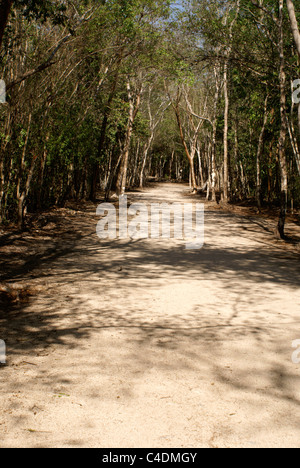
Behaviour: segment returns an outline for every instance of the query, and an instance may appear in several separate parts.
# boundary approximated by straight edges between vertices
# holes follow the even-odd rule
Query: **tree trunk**
[[[127,128],[124,146],[123,148],[120,167],[116,185],[116,192],[117,196],[125,195],[128,166],[129,154],[134,122],[140,106],[141,99],[142,87],[137,93],[136,101],[134,104],[134,99],[132,91],[130,82],[128,80],[127,85],[127,89],[129,101],[129,115]]]
[[[141,189],[142,188],[144,187],[144,174],[146,166],[148,155],[150,149],[154,138],[154,133],[152,133],[148,141],[149,142],[146,142],[144,147],[143,156],[142,165],[140,173],[140,181],[139,185]]]
[[[131,181],[130,185],[132,186],[136,186],[137,172],[139,163],[140,145],[140,140],[138,140],[136,150],[136,155],[134,163],[134,168],[133,166]]]
[[[256,198],[259,211],[261,210],[262,196],[261,183],[262,185],[261,176],[261,160],[264,144],[264,136],[266,127],[268,120],[268,114],[267,109],[268,99],[268,95],[265,100],[264,107],[264,117],[263,124],[260,135],[259,140],[257,152],[257,159],[256,163],[257,175],[256,194]]]
[[[8,19],[11,9],[13,1],[14,0],[0,0],[0,47],[2,46],[3,38]]]
[[[225,102],[224,119],[224,185],[223,190],[224,202],[227,203],[229,198],[228,191],[229,193],[229,165],[228,144],[229,112],[229,105],[228,82],[228,61],[225,62],[224,69],[224,98]]]
[[[11,129],[11,124],[12,118],[11,111],[9,110],[5,125],[4,133],[5,137],[2,141],[0,148],[0,222],[5,215],[5,198],[7,190],[7,184],[5,180],[5,174],[4,167],[5,169],[4,161],[4,157],[7,146],[9,140],[8,136],[10,135]],[[11,163],[13,161],[11,158]],[[11,170],[10,173],[11,175]]]
[[[122,154],[121,163],[117,180],[116,187],[116,192],[117,196],[124,195],[125,193],[126,188],[126,184],[128,165],[130,147],[132,134],[133,132],[133,122],[130,117],[128,124],[126,135],[125,142]]]
[[[236,14],[230,25],[229,32],[229,44],[225,51],[224,76],[224,98],[225,102],[224,117],[224,172],[223,195],[223,199],[226,204],[229,199],[229,163],[228,142],[229,120],[229,93],[228,89],[229,85],[228,81],[229,61],[232,50],[233,29],[237,20],[239,14],[240,8],[240,0],[237,0],[237,3],[235,7]],[[225,16],[225,22],[227,25],[228,16]]]
[[[294,5],[292,0],[287,0],[287,5],[291,26],[293,35],[299,57],[300,57],[300,34],[297,21]]]
[[[214,67],[215,81],[215,96],[214,100],[213,119],[212,142],[212,162],[211,160],[212,166],[212,201],[216,203],[216,179],[217,175],[216,156],[216,144],[217,122],[217,112],[218,104],[220,93],[220,88],[218,78],[218,73],[217,66]]]
[[[191,182],[193,190],[194,191],[198,190],[197,189],[197,185],[195,176],[194,163],[194,158],[192,157],[191,156],[185,140],[180,116],[179,105],[176,108],[176,116],[179,128],[181,140],[183,145],[189,162],[191,174]]]
[[[294,108],[295,104],[293,102],[292,104],[290,116],[290,122],[287,118],[287,123],[290,140],[294,155],[295,156],[296,164],[299,176],[300,176],[300,154],[299,147],[296,134],[294,125],[293,120]]]
[[[91,201],[96,201],[96,195],[99,181],[100,173],[99,161],[101,160],[102,153],[105,141],[107,128],[112,106],[112,102],[114,98],[119,77],[119,69],[116,73],[113,84],[107,103],[105,107],[104,113],[98,145],[98,160],[92,166],[91,182],[90,193],[89,197]],[[120,64],[121,58],[118,63]]]
[[[175,111],[177,121],[179,129],[181,140],[186,154],[189,162],[190,169],[190,173],[191,187],[194,193],[197,191],[197,183],[195,173],[194,160],[196,149],[197,140],[200,128],[200,123],[195,131],[194,137],[191,141],[191,152],[189,149],[186,142],[185,138],[181,119],[179,106],[180,100],[181,95],[178,89],[178,93],[176,105],[173,102],[172,104]]]
[[[170,102],[165,106],[164,102],[159,108],[155,116],[153,116],[151,108],[151,95],[153,90],[153,86],[150,86],[149,91],[147,106],[148,106],[148,111],[150,126],[150,136],[147,142],[145,143],[143,156],[142,165],[140,173],[140,188],[143,188],[144,184],[144,174],[147,162],[148,155],[152,145],[154,138],[156,129],[161,121],[165,112],[170,105]]]
[[[279,143],[279,158],[281,174],[281,184],[280,207],[280,214],[277,229],[277,234],[281,239],[285,239],[285,225],[288,202],[288,169],[285,148],[287,132],[286,105],[286,80],[285,67],[284,44],[284,37],[283,22],[284,18],[283,11],[284,0],[279,0],[279,31],[280,39],[279,43],[280,61],[280,71],[279,75],[280,85],[280,105],[281,125]]]
[[[17,181],[16,194],[18,205],[18,210],[17,214],[18,218],[18,227],[21,231],[23,229],[24,221],[24,208],[25,194],[25,190],[21,190],[22,182],[26,168],[25,164],[25,160],[27,148],[28,144],[32,118],[32,114],[30,114],[29,119],[25,142],[23,150],[20,164],[20,168]],[[28,177],[27,179],[26,186],[28,185]],[[30,177],[29,184],[31,180]]]
[[[199,183],[200,187],[203,187],[204,185],[203,173],[202,162],[201,149],[198,144],[196,149],[198,157],[199,173]]]

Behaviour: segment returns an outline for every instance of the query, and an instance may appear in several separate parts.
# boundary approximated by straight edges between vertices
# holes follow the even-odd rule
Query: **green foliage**
[[[232,197],[239,199],[255,196],[257,148],[263,122],[265,98],[268,94],[268,123],[265,130],[261,166],[264,199],[274,200],[278,199],[279,177],[277,152],[280,126],[280,114],[278,30],[271,15],[278,15],[278,1],[265,0],[264,7],[270,14],[264,13],[249,0],[241,0],[241,11],[236,15],[236,2],[229,0],[187,0],[180,9],[170,8],[170,0],[108,0],[104,1],[15,0],[1,55],[2,77],[11,82],[27,71],[37,70],[8,92],[9,105],[1,110],[0,131],[0,158],[2,174],[0,182],[0,214],[2,220],[15,220],[18,206],[17,192],[25,189],[32,166],[33,173],[25,203],[29,211],[46,208],[54,204],[62,205],[68,198],[82,199],[90,196],[94,182],[106,190],[114,187],[129,123],[130,100],[126,86],[130,82],[133,104],[142,99],[134,120],[129,161],[130,184],[138,183],[146,147],[151,142],[145,170],[161,177],[189,177],[189,167],[172,106],[165,110],[168,99],[165,86],[176,99],[177,89],[181,90],[179,106],[184,134],[189,147],[197,117],[191,115],[185,100],[187,95],[195,113],[208,119],[201,128],[197,142],[197,148],[201,158],[203,182],[211,178],[213,119],[216,127],[216,167],[218,174],[218,189],[222,190],[224,119],[224,62],[228,58],[229,98],[230,102],[229,121],[230,184]],[[287,89],[287,114],[294,127],[298,144],[300,139],[296,117],[291,108],[290,82],[299,76],[299,67],[285,10],[285,42]],[[300,203],[299,190],[300,183],[290,142],[287,138],[286,150],[289,167],[290,193],[296,203]],[[63,45],[54,55],[50,67],[38,72],[39,68],[62,41]],[[151,135],[150,116],[161,123]],[[29,115],[32,119],[27,148],[26,143]],[[200,178],[199,161],[195,156],[195,167]],[[25,151],[25,167],[21,168],[22,151]],[[219,87],[219,97],[215,103],[216,82]],[[85,14],[88,19],[79,21]]]
[[[28,21],[35,20],[39,20],[45,23],[49,18],[55,24],[57,25],[66,23],[67,19],[66,13],[67,7],[66,3],[58,0],[14,0],[14,4],[15,8],[20,9],[25,17]]]

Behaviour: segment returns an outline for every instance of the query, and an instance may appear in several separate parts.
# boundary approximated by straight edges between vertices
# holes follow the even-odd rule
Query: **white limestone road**
[[[299,254],[287,251],[272,243],[272,233],[245,217],[213,210],[207,204],[205,214],[205,246],[200,250],[186,250],[184,241],[179,239],[101,240],[96,236],[96,225],[99,219],[94,212],[87,213],[71,227],[81,232],[80,238],[72,244],[61,238],[62,251],[44,256],[28,274],[28,279],[33,285],[44,284],[46,288],[27,303],[2,310],[0,314],[0,338],[6,342],[7,365],[0,367],[1,410],[0,415],[0,447],[89,447],[104,448],[300,447],[300,365],[292,362],[292,342],[300,338]],[[192,202],[186,195],[189,189],[183,185],[160,184],[129,195],[129,201],[180,203]]]

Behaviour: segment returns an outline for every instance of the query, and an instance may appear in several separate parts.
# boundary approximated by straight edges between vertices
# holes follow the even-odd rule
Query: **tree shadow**
[[[59,240],[56,245],[28,261],[23,266],[3,275],[6,280],[17,281],[27,279],[45,282],[45,291],[27,303],[3,304],[0,313],[0,337],[7,342],[8,366],[0,369],[0,373],[7,373],[10,366],[42,356],[65,355],[78,356],[79,364],[73,370],[73,378],[88,379],[96,373],[116,375],[121,371],[127,381],[123,388],[126,398],[133,399],[132,385],[145,378],[150,368],[155,367],[162,373],[190,371],[201,374],[201,369],[209,369],[216,381],[234,391],[240,391],[241,397],[251,399],[250,394],[257,394],[272,399],[279,399],[298,408],[300,400],[293,390],[293,386],[300,383],[291,366],[286,353],[291,343],[285,343],[289,325],[280,343],[273,343],[282,333],[281,329],[293,319],[297,323],[299,311],[296,304],[290,312],[278,309],[283,294],[290,294],[299,299],[299,257],[268,244],[268,234],[258,226],[252,230],[247,228],[248,221],[244,217],[207,211],[208,236],[204,248],[198,251],[187,251],[182,240],[100,241],[89,225],[76,240]],[[73,380],[68,376],[68,369],[63,368],[54,376],[44,368],[28,379],[28,390],[38,374],[46,386],[57,384],[67,385]],[[85,346],[95,334],[99,337],[99,348],[84,362]],[[119,343],[105,345],[108,331],[120,332],[122,351]],[[244,359],[239,347],[243,342],[248,342],[245,353],[253,353],[253,365]],[[224,366],[227,358],[236,371],[231,374]],[[113,398],[106,389],[101,389],[106,398]],[[116,358],[113,362],[110,357],[111,350]],[[187,306],[190,299],[192,306]]]

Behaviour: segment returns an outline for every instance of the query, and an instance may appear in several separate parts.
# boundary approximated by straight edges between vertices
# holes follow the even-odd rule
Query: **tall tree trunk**
[[[45,170],[47,155],[47,143],[49,139],[49,133],[46,134],[43,152],[43,156],[42,156],[40,169],[39,180],[39,185],[37,195],[37,209],[41,211],[42,205],[42,195]]]
[[[200,187],[203,187],[204,185],[203,173],[202,162],[201,148],[198,143],[196,150],[198,156],[199,174],[199,183]]]
[[[220,95],[220,88],[218,74],[219,71],[215,65],[214,69],[215,79],[215,95],[214,99],[213,118],[212,141],[212,162],[211,160],[212,168],[212,201],[216,203],[216,180],[217,176],[216,155],[216,144],[217,122],[217,115],[218,103]]]
[[[227,203],[229,199],[229,163],[228,144],[228,140],[229,118],[229,104],[228,81],[228,59],[224,66],[224,98],[225,102],[224,117],[224,186],[223,190],[224,202]]]
[[[124,146],[122,154],[121,163],[117,180],[116,187],[116,192],[117,196],[124,195],[125,193],[126,188],[126,184],[128,165],[130,147],[132,134],[133,132],[133,120],[130,118],[128,121],[128,125],[126,135]]]
[[[149,140],[145,143],[143,151],[142,167],[141,168],[139,180],[139,184],[140,188],[143,188],[144,186],[144,175],[147,161],[149,152],[150,149],[154,138],[154,133],[150,136]]]
[[[126,189],[126,185],[128,166],[130,147],[133,130],[134,121],[140,107],[141,99],[142,88],[137,91],[136,102],[134,102],[133,92],[132,91],[130,81],[127,81],[127,88],[129,103],[129,115],[126,134],[123,150],[122,152],[121,163],[117,179],[116,188],[116,192],[117,196],[124,195]]]
[[[198,189],[196,177],[194,159],[196,154],[197,146],[197,142],[200,130],[202,126],[205,119],[196,115],[193,111],[186,92],[185,96],[187,107],[187,112],[190,113],[190,121],[194,134],[190,136],[190,150],[188,147],[184,133],[180,111],[180,102],[182,94],[178,88],[177,98],[175,103],[171,101],[176,117],[179,129],[181,140],[186,154],[189,162],[190,170],[190,184],[194,194]],[[198,125],[195,125],[192,119],[192,116],[196,117],[199,121]],[[169,95],[170,101],[171,99]]]
[[[32,119],[32,114],[30,114],[26,138],[22,154],[19,174],[17,184],[17,194],[16,192],[17,197],[18,207],[17,213],[18,219],[18,228],[23,231],[24,225],[24,218],[25,202],[29,194],[30,189],[34,171],[37,159],[37,155],[33,155],[29,171],[27,175],[23,190],[21,190],[22,180],[24,177],[24,173],[26,169],[25,159],[27,150]]]
[[[236,14],[230,25],[229,32],[229,44],[225,51],[224,76],[224,98],[225,102],[224,117],[224,172],[223,197],[225,203],[227,203],[229,199],[229,174],[230,170],[229,165],[228,140],[229,122],[229,82],[228,78],[229,72],[229,61],[232,50],[233,30],[237,20],[239,14],[240,8],[240,0],[237,0],[237,3],[235,7]],[[226,14],[225,19],[225,24],[227,24],[228,17]]]
[[[16,192],[16,196],[18,204],[18,214],[17,212],[18,220],[18,227],[21,231],[23,229],[24,221],[23,217],[24,211],[25,191],[21,189],[22,181],[24,176],[25,168],[26,170],[25,161],[26,153],[28,144],[32,118],[32,114],[30,114],[29,119],[25,142],[22,153],[19,172],[17,182]]]
[[[131,186],[135,186],[136,185],[137,173],[139,163],[140,147],[140,140],[138,140],[136,150],[136,155],[134,163],[134,167],[133,167],[131,180],[130,184]]]
[[[295,11],[294,4],[292,0],[287,0],[287,5],[291,26],[293,35],[299,57],[300,57],[300,34],[298,25]]]
[[[277,232],[280,238],[285,239],[285,225],[288,202],[288,170],[285,147],[286,142],[287,130],[286,107],[286,79],[285,66],[284,43],[284,34],[283,25],[284,15],[283,10],[284,4],[284,0],[279,0],[279,42],[280,64],[279,80],[280,82],[280,107],[281,123],[279,143],[279,157],[281,176],[281,185],[280,208],[280,214],[278,223]]]
[[[165,112],[170,105],[170,102],[166,105],[162,104],[155,115],[152,114],[151,105],[151,97],[153,89],[153,86],[150,86],[149,89],[148,100],[147,104],[148,108],[148,113],[150,125],[150,135],[147,142],[145,143],[142,162],[142,165],[140,173],[140,188],[143,188],[144,184],[144,174],[147,162],[148,155],[152,145],[155,136],[155,132],[164,115]]]
[[[181,120],[179,106],[179,102],[178,105],[174,107],[176,115],[178,125],[181,139],[183,145],[189,162],[190,167],[191,181],[193,191],[197,191],[197,186],[195,174],[194,163],[194,159],[191,155],[186,142],[185,140],[184,133]]]
[[[8,19],[11,9],[13,1],[14,0],[0,0],[0,47],[1,47],[3,40],[3,38]]]
[[[290,139],[290,140],[293,151],[295,157],[298,173],[300,176],[300,152],[295,129],[293,119],[294,114],[295,104],[293,101],[292,103],[290,115],[290,122],[287,116],[287,120],[288,131]],[[292,87],[292,92],[293,90],[293,85]]]
[[[173,163],[174,161],[175,149],[174,151],[173,149],[171,159],[170,158],[169,172],[169,179],[172,180]]]
[[[7,145],[9,140],[8,136],[10,135],[11,130],[12,116],[10,108],[8,114],[6,121],[4,132],[5,138],[3,138],[0,148],[0,222],[5,215],[5,198],[7,189],[7,185],[5,179],[5,170],[4,157]],[[13,160],[11,158],[11,163]]]
[[[89,197],[91,201],[96,201],[96,196],[100,175],[100,164],[99,162],[101,158],[104,146],[109,118],[111,111],[112,106],[111,105],[114,98],[119,77],[119,68],[115,75],[112,88],[106,105],[104,110],[104,114],[101,129],[98,145],[98,160],[92,166],[91,182],[90,193]],[[117,63],[120,64],[122,56]]]
[[[257,173],[256,194],[256,198],[259,211],[261,210],[262,196],[262,189],[261,184],[262,186],[261,173],[261,160],[263,151],[264,143],[264,135],[268,120],[268,114],[267,110],[268,100],[269,96],[267,96],[265,100],[264,107],[264,115],[263,124],[260,135],[259,140],[257,152],[257,159],[256,163]]]

